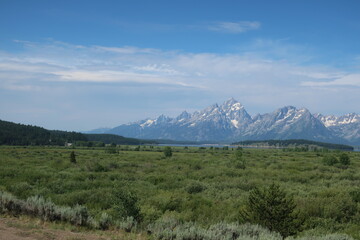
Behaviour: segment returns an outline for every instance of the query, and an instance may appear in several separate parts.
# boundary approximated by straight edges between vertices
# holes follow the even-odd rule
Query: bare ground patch
[[[59,229],[61,228],[65,228],[60,225],[58,226],[54,224],[44,222],[36,219],[7,217],[0,216],[0,240],[115,240],[146,239],[140,235],[132,234],[125,234],[121,232],[117,231],[91,232],[86,232],[80,231],[74,227],[74,228],[68,230],[66,229]]]

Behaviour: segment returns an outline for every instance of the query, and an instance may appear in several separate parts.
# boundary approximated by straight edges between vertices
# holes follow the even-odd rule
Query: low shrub
[[[76,207],[71,208],[70,215],[70,222],[75,225],[80,226],[84,226],[88,225],[88,221],[90,216],[88,211],[86,207],[79,205],[74,206]]]
[[[102,213],[102,214],[99,220],[99,227],[101,230],[105,230],[109,229],[110,225],[112,225],[112,220],[111,216],[110,216],[106,213]]]
[[[28,198],[25,202],[24,207],[24,212],[31,216],[35,217],[39,217],[44,220],[47,221],[51,221],[60,220],[60,215],[58,209],[58,208],[52,201],[44,199],[43,197],[39,196],[33,196]]]
[[[12,214],[14,215],[23,214],[35,217],[38,217],[46,221],[62,221],[69,222],[74,225],[79,226],[90,226],[92,220],[86,207],[78,205],[74,207],[68,207],[58,206],[54,204],[51,200],[42,198],[41,196],[33,196],[26,199],[28,200],[21,200],[8,193],[0,192],[0,211],[6,213]]]
[[[328,234],[324,236],[308,236],[296,238],[287,238],[286,240],[320,240],[354,240],[353,238],[345,234]]]
[[[12,195],[8,193],[0,191],[0,212],[3,213],[8,213],[16,215],[20,214],[22,211],[24,203]]]
[[[207,228],[201,227],[195,223],[191,222],[182,223],[178,220],[171,218],[162,218],[157,221],[153,224],[149,225],[148,229],[155,239],[165,239],[188,240],[192,239],[201,240],[216,240],[220,239],[225,240],[246,239],[251,240],[283,240],[280,234],[271,232],[263,227],[256,225],[246,224],[240,225],[237,223],[231,223],[231,224],[222,222],[211,226]]]
[[[119,229],[123,230],[127,232],[131,232],[132,230],[136,229],[138,223],[137,222],[134,218],[135,217],[129,216],[131,217],[127,217],[127,218],[120,221],[117,221],[116,225],[118,229]]]
[[[189,194],[193,194],[202,192],[202,191],[206,190],[206,185],[205,187],[202,183],[198,182],[194,182],[190,184],[189,184],[186,189]]]

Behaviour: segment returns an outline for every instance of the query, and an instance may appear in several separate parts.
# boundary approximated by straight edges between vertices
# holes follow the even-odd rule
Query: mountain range
[[[89,132],[94,133],[109,133],[129,137],[145,139],[169,139],[183,141],[203,141],[228,142],[250,140],[285,139],[302,139],[345,144],[360,145],[360,115],[353,113],[342,116],[325,116],[321,114],[312,114],[308,109],[304,108],[298,109],[292,106],[286,106],[269,113],[250,116],[242,104],[235,99],[231,98],[221,105],[215,104],[204,109],[193,113],[183,112],[178,116],[174,118],[162,115],[154,119],[147,119],[131,123],[121,125],[117,127],[109,129],[98,129]]]

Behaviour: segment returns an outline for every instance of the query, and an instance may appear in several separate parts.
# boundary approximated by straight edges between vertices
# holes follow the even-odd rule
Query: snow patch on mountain
[[[304,139],[333,142],[336,143],[360,143],[360,118],[359,114],[348,114],[340,117],[330,116],[324,116],[320,114],[311,114],[308,109],[304,108],[297,109],[295,106],[288,106],[278,109],[271,113],[262,114],[258,114],[253,117],[249,115],[242,104],[232,98],[220,105],[216,104],[210,106],[202,110],[191,113],[184,111],[178,116],[173,118],[163,115],[153,119],[147,119],[133,123],[123,124],[107,132],[130,137],[152,139],[167,139],[197,141],[227,141],[277,139]]]
[[[156,120],[149,119],[147,121],[139,125],[142,127],[149,126],[151,126],[155,121]]]
[[[314,114],[314,116],[324,123],[325,126],[328,127],[336,126],[354,123],[360,123],[360,114],[352,113],[342,116],[338,116],[330,115],[325,116],[321,114]]]
[[[232,121],[231,119],[231,122],[235,128],[239,128],[238,127],[239,122],[237,120],[233,119]]]

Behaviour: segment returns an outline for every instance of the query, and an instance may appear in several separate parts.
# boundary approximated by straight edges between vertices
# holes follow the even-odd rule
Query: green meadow
[[[346,152],[351,162],[346,164],[339,162],[343,153],[338,151],[288,151],[280,149],[242,149],[239,157],[236,149],[227,149],[188,147],[172,147],[172,156],[164,156],[164,147],[156,146],[122,146],[102,148],[26,147],[0,146],[0,191],[9,193],[19,199],[26,199],[33,196],[41,196],[59,206],[74,207],[78,205],[86,206],[92,218],[111,223],[122,219],[119,215],[119,207],[114,200],[123,189],[137,207],[137,231],[145,231],[149,225],[162,221],[175,221],[183,223],[191,223],[203,228],[220,223],[230,223],[245,224],[246,221],[241,214],[248,201],[250,192],[257,188],[263,189],[273,184],[278,185],[296,205],[295,209],[303,223],[296,236],[320,236],[334,233],[339,234],[346,234],[360,240],[360,152]],[[326,162],[330,158],[336,159],[333,163]]]

